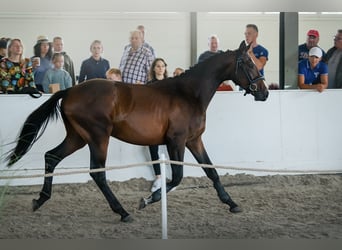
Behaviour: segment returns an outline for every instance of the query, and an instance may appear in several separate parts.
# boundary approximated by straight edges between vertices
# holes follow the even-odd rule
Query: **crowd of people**
[[[143,25],[139,25],[136,29],[130,32],[129,43],[125,46],[118,68],[111,68],[108,60],[102,57],[103,47],[101,40],[94,40],[90,46],[91,56],[83,61],[80,68],[79,77],[75,73],[74,64],[71,58],[64,50],[64,45],[62,37],[56,35],[51,43],[47,36],[39,36],[33,48],[33,57],[23,59],[24,49],[20,39],[0,38],[0,93],[14,93],[24,87],[35,87],[43,93],[51,93],[49,86],[53,84],[59,84],[59,89],[64,89],[94,78],[108,78],[108,70],[118,72],[110,75],[119,75],[120,77],[109,78],[118,81],[134,84],[146,84],[149,80],[149,71],[153,62],[156,58],[156,53],[152,46],[145,41],[145,29]],[[319,31],[311,28],[306,35],[306,42],[298,46],[298,89],[314,89],[320,92],[327,88],[342,88],[342,29],[339,29],[334,37],[334,45],[326,51],[318,45],[320,37]],[[257,42],[259,30],[256,24],[247,24],[245,28],[245,40],[247,44],[251,45],[248,53],[262,75],[264,75],[264,69],[268,60],[268,50]],[[223,52],[219,47],[219,37],[213,34],[208,37],[208,49],[198,56],[197,64],[212,56]],[[235,85],[227,81],[219,86],[218,90],[233,90]],[[184,69],[176,68],[173,75],[183,73]]]
[[[306,42],[298,46],[298,87],[301,89],[314,89],[321,92],[328,88],[342,88],[342,29],[339,29],[333,39],[335,45],[326,52],[318,45],[320,37],[319,30],[312,29],[307,32]]]

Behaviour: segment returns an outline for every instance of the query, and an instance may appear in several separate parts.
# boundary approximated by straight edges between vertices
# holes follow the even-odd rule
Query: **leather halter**
[[[246,95],[250,93],[254,93],[258,91],[258,87],[256,83],[257,82],[261,80],[265,80],[264,76],[260,75],[259,74],[256,78],[252,79],[250,75],[247,71],[245,67],[243,67],[244,64],[242,59],[242,55],[241,55],[237,58],[236,65],[237,63],[236,70],[236,74],[238,70],[241,67],[248,80],[249,84],[245,90],[246,91],[244,95]]]

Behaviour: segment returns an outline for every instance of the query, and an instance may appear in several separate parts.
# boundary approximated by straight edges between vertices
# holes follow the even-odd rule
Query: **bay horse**
[[[45,153],[45,174],[53,173],[56,166],[64,158],[88,144],[90,152],[90,169],[104,168],[107,155],[107,150],[110,136],[132,144],[141,145],[166,145],[170,160],[183,161],[185,148],[188,148],[199,164],[212,164],[206,151],[201,137],[206,125],[206,110],[218,87],[224,80],[231,80],[253,95],[256,101],[265,101],[268,96],[268,90],[263,78],[247,53],[248,47],[243,40],[238,49],[232,51],[228,50],[194,66],[181,75],[173,78],[169,78],[147,85],[130,84],[102,79],[93,79],[54,94],[45,102],[30,114],[26,120],[17,139],[17,144],[14,149],[10,150],[7,159],[9,167],[20,159],[42,135],[50,119],[57,118],[60,112],[66,131],[66,137],[58,146]],[[130,214],[124,209],[109,187],[106,180],[106,172],[89,173],[105,197],[113,211],[121,216],[121,221],[128,222],[132,221]],[[232,199],[221,184],[217,171],[213,168],[203,168],[205,173],[212,181],[220,200],[230,207],[230,212],[241,212],[240,208]],[[51,197],[53,177],[45,177],[43,186],[38,199],[33,199],[32,204],[33,211],[37,210]],[[172,180],[167,183],[167,192],[178,185],[183,177],[183,166],[171,164]],[[160,188],[140,203],[140,209],[147,205],[160,200]]]

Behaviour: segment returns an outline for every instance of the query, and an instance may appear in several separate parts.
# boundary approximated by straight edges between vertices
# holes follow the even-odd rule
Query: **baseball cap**
[[[318,47],[314,47],[312,48],[311,48],[309,52],[309,56],[315,56],[319,58],[322,57],[322,50]]]
[[[311,29],[311,31],[310,29],[307,33],[307,36],[310,36],[319,37],[319,33],[318,30]]]

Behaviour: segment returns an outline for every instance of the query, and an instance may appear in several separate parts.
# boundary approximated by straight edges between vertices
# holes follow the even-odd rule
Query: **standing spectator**
[[[200,63],[209,58],[217,54],[219,54],[223,52],[223,51],[219,49],[219,38],[216,36],[218,35],[210,35],[208,38],[208,42],[209,50],[206,51],[201,54],[200,55],[198,59],[197,63]],[[218,88],[217,90],[220,90],[226,86],[224,83],[221,83]]]
[[[7,45],[9,40],[11,39],[8,38],[4,38],[4,37],[0,39],[0,60],[5,57],[7,57]]]
[[[128,83],[139,83],[143,84],[147,82],[149,70],[153,60],[155,59],[152,53],[148,48],[143,46],[143,37],[141,31],[135,30],[130,33],[130,46],[126,47],[120,62],[120,66],[119,67],[122,73],[123,82]]]
[[[264,76],[264,68],[268,59],[268,50],[261,45],[260,46],[257,42],[258,34],[258,27],[254,24],[248,24],[246,25],[245,36],[246,44],[251,45],[249,51],[248,49],[248,53],[256,65],[261,74]]]
[[[320,47],[318,46],[319,38],[319,31],[314,29],[312,29],[307,32],[306,43],[304,43],[298,46],[298,61],[300,61],[304,59],[308,59],[309,57],[309,50],[313,47]],[[324,57],[325,53],[324,50],[321,48]]]
[[[150,69],[149,74],[149,79],[150,79],[147,83],[147,84],[162,80],[168,77],[167,66],[166,62],[161,58],[156,58],[153,62]],[[156,162],[153,166],[154,172],[156,177],[153,183],[151,190],[151,192],[154,192],[160,188],[161,188],[161,173],[160,164]],[[150,145],[149,148],[152,162],[153,161],[159,160],[158,147],[159,149],[158,145]]]
[[[47,70],[44,77],[43,84],[43,89],[45,93],[49,93],[49,85],[55,83],[59,83],[59,89],[62,90],[72,87],[72,79],[70,75],[67,71],[63,69],[64,61],[64,55],[61,53],[54,53],[52,59],[52,63],[53,61],[54,68]]]
[[[34,75],[32,71],[32,64],[31,60],[27,58],[23,58],[23,52],[24,50],[23,45],[20,39],[12,39],[8,45],[8,57],[2,58],[0,62],[0,89],[2,93],[13,93],[26,87],[34,87],[35,89]]]
[[[328,72],[329,70],[328,79],[328,88],[342,88],[342,29],[339,29],[334,37],[334,46],[328,50],[326,56],[325,55],[324,60],[328,65]]]
[[[80,83],[86,80],[97,78],[106,78],[106,72],[110,67],[109,61],[101,57],[101,56],[103,52],[103,47],[101,41],[97,40],[96,40],[91,43],[90,50],[91,54],[90,58],[83,61],[81,65],[80,73],[79,78],[79,83]]]
[[[106,78],[110,80],[115,81],[121,82],[122,80],[121,71],[119,69],[115,68],[109,68],[111,69],[107,70],[106,74]]]
[[[32,57],[33,63],[34,78],[35,80],[36,86],[38,90],[43,91],[42,82],[46,71],[52,68],[52,60],[51,62],[53,52],[52,51],[52,45],[49,41],[47,36],[38,36],[36,45],[34,47],[34,56]],[[37,56],[39,59],[39,61],[36,60]]]
[[[209,50],[206,51],[201,54],[200,55],[198,59],[198,63],[199,63],[205,60],[210,57],[219,53],[222,53],[223,51],[219,49],[219,37],[218,39],[217,35],[211,35],[210,37],[209,35],[208,42]]]
[[[321,61],[322,55],[322,50],[318,47],[312,47],[309,52],[309,58],[301,60],[298,65],[298,87],[301,89],[315,89],[320,92],[321,92],[328,87],[328,69],[327,64]]]
[[[147,48],[152,52],[153,58],[155,58],[156,57],[155,52],[153,48],[150,44],[145,41],[145,27],[142,25],[138,25],[137,27],[137,31],[138,29],[142,34],[143,44],[141,45]],[[129,44],[125,46],[124,50],[125,50],[131,46],[131,44]]]
[[[54,53],[61,53],[64,57],[64,64],[63,68],[70,74],[72,81],[72,86],[75,86],[76,82],[76,80],[74,68],[74,64],[71,58],[64,50],[64,43],[62,38],[58,36],[57,36],[53,38],[53,49]]]

